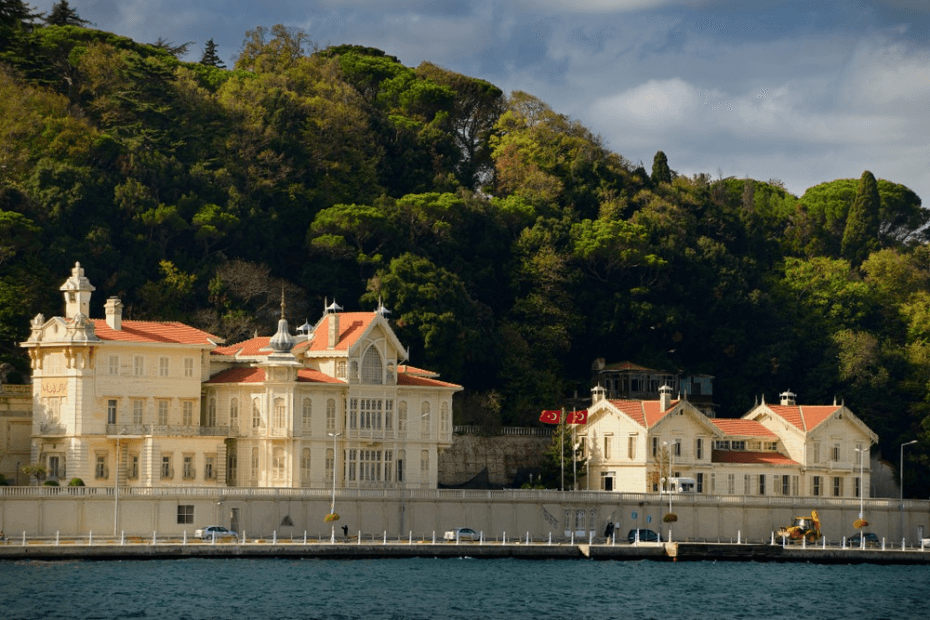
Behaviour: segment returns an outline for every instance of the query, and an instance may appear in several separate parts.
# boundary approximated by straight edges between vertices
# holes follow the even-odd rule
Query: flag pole
[[[577,461],[575,452],[576,448],[576,439],[575,437],[576,425],[573,425],[572,432],[572,449],[571,453],[572,459],[573,477],[572,482],[573,490],[577,491]]]
[[[565,416],[565,409],[563,405],[560,420],[560,444],[561,466],[561,483],[560,490],[564,492],[565,488],[564,481],[564,438]]]

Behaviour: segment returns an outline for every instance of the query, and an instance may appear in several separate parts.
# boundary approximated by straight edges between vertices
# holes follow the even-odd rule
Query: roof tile
[[[204,331],[176,322],[130,321],[122,321],[120,330],[114,330],[107,324],[105,319],[93,319],[95,335],[102,340],[111,341],[161,343],[200,345],[207,345],[212,346],[219,338]]]

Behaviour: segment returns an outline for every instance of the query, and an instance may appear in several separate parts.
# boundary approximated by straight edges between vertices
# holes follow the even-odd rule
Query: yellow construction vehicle
[[[793,523],[789,526],[780,528],[775,535],[780,539],[785,539],[792,542],[798,542],[803,539],[809,542],[814,542],[820,539],[822,535],[820,527],[820,521],[817,511],[813,510],[810,516],[799,516],[794,518]]]

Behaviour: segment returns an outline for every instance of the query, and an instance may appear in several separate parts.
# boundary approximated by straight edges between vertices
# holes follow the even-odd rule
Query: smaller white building
[[[783,393],[780,405],[759,404],[740,419],[709,418],[686,400],[671,399],[671,387],[661,387],[659,400],[616,400],[604,398],[603,388],[595,388],[587,425],[576,426],[576,433],[585,446],[589,475],[585,487],[594,490],[630,492],[653,492],[663,488],[669,478],[689,478],[695,481],[694,492],[721,495],[833,497],[859,497],[864,488],[869,496],[869,447],[877,441],[877,436],[844,405],[820,406],[799,406],[790,392]]]

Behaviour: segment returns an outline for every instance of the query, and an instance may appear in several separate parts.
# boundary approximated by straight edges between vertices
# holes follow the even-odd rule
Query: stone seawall
[[[490,484],[500,487],[514,487],[523,481],[516,478],[521,471],[538,471],[541,465],[542,456],[552,437],[541,435],[496,435],[486,436],[471,434],[456,434],[453,439],[452,446],[439,456],[438,481],[444,485],[460,485],[469,481],[487,468]]]

